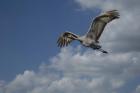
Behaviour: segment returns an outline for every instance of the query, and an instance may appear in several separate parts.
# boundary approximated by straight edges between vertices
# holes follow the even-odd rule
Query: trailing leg
[[[106,53],[107,55],[108,52],[100,48],[101,49],[96,49],[98,50],[102,52],[102,53]]]

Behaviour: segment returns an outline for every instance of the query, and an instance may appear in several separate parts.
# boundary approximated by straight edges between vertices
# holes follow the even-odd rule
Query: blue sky
[[[43,93],[47,91],[49,93],[103,93],[140,93],[140,62],[140,43],[139,45],[140,37],[140,33],[139,31],[140,27],[139,18],[140,12],[139,7],[140,1],[138,0],[133,1],[131,0],[88,0],[0,0],[0,93],[6,92],[4,93]],[[56,42],[59,35],[65,31],[70,31],[80,35],[84,34],[88,29],[93,18],[102,12],[113,9],[117,9],[120,13],[120,17],[121,18],[107,25],[103,34],[100,39],[101,44],[105,50],[109,51],[109,54],[107,55],[102,54],[96,51],[92,51],[83,47],[78,45],[80,43],[74,42],[68,47],[62,49],[58,48]]]
[[[58,1],[54,0],[5,0],[1,0],[0,3],[0,25],[1,23],[0,32],[0,40],[1,44],[0,49],[0,58],[0,79],[5,80],[11,80],[17,73],[21,73],[26,69],[37,69],[38,65],[43,62],[45,62],[52,56],[56,54],[59,50],[59,48],[57,48],[56,41],[59,35],[63,32],[67,30],[70,31],[80,34],[84,34],[87,30],[93,16],[99,13],[99,10],[93,12],[87,11],[86,12],[82,11],[78,11],[79,7],[73,1],[65,0]]]

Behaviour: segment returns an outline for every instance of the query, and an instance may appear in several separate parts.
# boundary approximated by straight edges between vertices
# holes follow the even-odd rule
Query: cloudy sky
[[[0,42],[0,93],[67,93],[140,93],[140,30],[139,32],[140,26],[140,9],[140,0],[58,0],[0,0]],[[70,31],[81,35],[85,33],[88,29],[91,22],[92,18],[105,11],[109,10],[111,9],[115,9],[119,10],[120,14],[120,19],[114,21],[107,25],[103,34],[100,39],[100,43],[105,50],[109,51],[109,54],[103,54],[99,52],[84,48],[83,46],[80,46],[78,42],[74,42],[68,47],[61,49],[57,47],[56,42],[57,39],[60,34],[65,31]]]

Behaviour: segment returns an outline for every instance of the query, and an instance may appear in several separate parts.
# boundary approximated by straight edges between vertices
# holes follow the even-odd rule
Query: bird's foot
[[[101,49],[97,49],[103,53],[106,53],[107,55],[108,52],[100,48]]]
[[[102,53],[107,53],[105,54],[109,53],[106,51],[102,51]]]

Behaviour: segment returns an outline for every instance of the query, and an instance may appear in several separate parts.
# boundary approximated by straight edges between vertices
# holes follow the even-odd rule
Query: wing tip
[[[114,20],[115,19],[119,19],[120,17],[120,15],[117,9],[112,9],[114,10],[110,10],[106,12],[106,14],[112,16]]]
[[[68,45],[68,43],[64,37],[59,37],[57,41],[57,46],[61,48],[62,47],[64,47]]]

